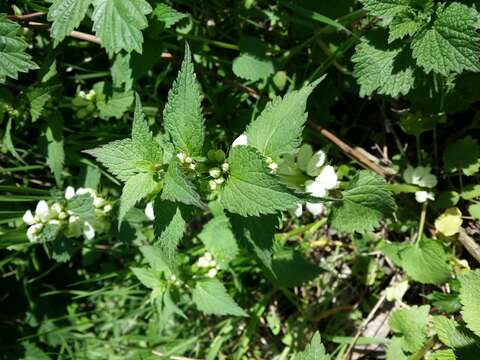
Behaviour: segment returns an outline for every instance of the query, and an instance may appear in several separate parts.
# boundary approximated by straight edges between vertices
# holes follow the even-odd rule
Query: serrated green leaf
[[[247,146],[236,146],[231,149],[229,156],[227,160],[230,167],[229,176],[226,182],[219,192],[219,198],[222,205],[230,212],[239,214],[243,216],[257,216],[261,214],[272,214],[278,211],[293,208],[299,203],[302,202],[301,198],[292,193],[290,190],[280,183],[277,177],[269,173],[262,157],[253,147]]]
[[[89,194],[84,194],[80,195],[77,195],[70,199],[67,204],[67,209],[71,214],[79,217],[84,220],[87,220],[95,216],[95,209],[93,203],[93,197]]]
[[[369,38],[363,37],[357,46],[351,60],[355,64],[353,74],[360,86],[360,96],[368,96],[375,92],[382,95],[387,95],[395,98],[401,95],[406,95],[413,87],[415,79],[414,72],[409,56],[405,51],[404,47],[395,45],[388,46],[386,40],[380,36],[370,36]]]
[[[129,178],[126,182],[123,188],[120,201],[119,216],[119,226],[120,226],[126,214],[130,209],[134,207],[136,203],[143,199],[152,192],[158,187],[158,183],[154,179],[153,174],[147,173],[139,173]]]
[[[30,105],[30,113],[32,118],[32,122],[36,122],[41,115],[47,102],[51,99],[53,90],[58,87],[54,86],[42,86],[38,87],[35,87],[27,91],[26,95],[29,101]]]
[[[8,19],[6,14],[0,14],[0,84],[5,82],[7,77],[18,79],[18,72],[27,72],[30,70],[38,69],[38,66],[31,60],[31,56],[24,52],[29,45],[17,35],[17,31],[21,28],[18,24]]]
[[[130,65],[130,61],[131,57],[130,54],[117,54],[114,62],[111,68],[111,74],[114,88],[121,88],[123,84],[123,90],[127,92],[132,88],[133,79],[132,70]]]
[[[305,259],[301,253],[289,250],[283,250],[275,253],[272,264],[273,272],[275,276],[274,283],[280,287],[291,287],[298,286],[308,281],[312,280],[320,274],[320,268],[309,262]]]
[[[395,17],[398,13],[405,12],[411,9],[411,0],[360,0],[363,5],[365,9],[375,16],[386,19],[388,21]]]
[[[460,291],[460,301],[463,305],[462,310],[462,315],[469,329],[473,331],[478,336],[480,336],[480,269],[469,271],[459,276],[461,286]]]
[[[475,71],[480,71],[480,36],[477,31],[477,17],[473,9],[457,2],[453,2],[448,4],[438,4],[432,24],[416,35],[411,44],[413,58],[416,59],[418,65],[422,67],[427,74],[431,71],[446,76],[452,73],[459,74],[466,70]]]
[[[63,182],[62,179],[62,175],[63,167],[65,159],[64,142],[63,131],[63,119],[58,116],[56,116],[48,121],[45,135],[47,142],[47,164],[50,168],[54,175],[57,186],[61,186]]]
[[[468,360],[475,359],[480,350],[480,339],[477,337],[466,328],[455,321],[443,316],[435,316],[433,319],[433,326],[436,333],[441,342],[447,346],[453,349],[454,355],[454,359],[459,360]]]
[[[414,352],[420,349],[423,345],[427,338],[427,323],[430,306],[428,305],[419,306],[414,306],[409,308],[405,308],[394,311],[389,318],[389,324],[394,332],[402,336],[401,346],[403,350],[410,352]]]
[[[207,314],[242,316],[247,316],[247,314],[230,296],[223,285],[218,279],[213,278],[211,279],[206,279],[198,281],[192,292],[192,299],[199,310]]]
[[[134,99],[134,95],[132,91],[115,91],[115,89],[110,97],[102,96],[97,96],[96,104],[100,112],[99,116],[103,119],[108,119],[113,117],[119,119],[123,116],[125,112],[129,109]]]
[[[120,52],[122,50],[129,52],[135,51],[142,54],[143,35],[141,31],[148,26],[148,21],[146,15],[152,11],[150,4],[144,0],[94,0],[94,10],[92,15],[93,25],[93,29],[95,33],[101,40],[102,47],[104,47],[109,55]]]
[[[52,22],[51,34],[54,39],[54,46],[56,46],[68,35],[76,28],[78,27],[85,16],[88,9],[93,0],[55,0],[49,9],[47,19]]]
[[[408,358],[407,356],[402,349],[402,338],[400,337],[394,337],[390,342],[387,349],[386,356],[386,360],[407,360]]]
[[[186,43],[185,50],[185,56],[181,68],[175,81],[168,95],[168,100],[163,112],[165,130],[169,135],[177,151],[182,152],[190,156],[194,156],[201,155],[205,136],[204,121],[202,113],[201,103],[203,96],[201,92],[200,85],[196,78],[189,48]]]
[[[449,172],[454,172],[460,170],[467,176],[471,176],[478,172],[480,168],[480,146],[478,142],[470,136],[463,138],[448,146],[443,155],[444,169]]]
[[[237,256],[239,249],[235,238],[231,228],[231,225],[228,218],[223,213],[222,215],[216,216],[205,225],[198,236],[205,246],[207,250],[211,253],[217,262],[222,268],[226,268],[230,262]]]
[[[187,17],[188,15],[180,12],[176,10],[167,4],[163,3],[158,4],[152,14],[159,21],[163,24],[166,29],[171,27],[181,20]]]
[[[389,35],[388,42],[391,43],[398,39],[402,39],[406,36],[412,36],[422,27],[422,22],[416,17],[410,13],[401,13],[396,17],[394,18],[389,27]]]
[[[162,288],[162,283],[157,273],[149,269],[134,267],[129,268],[131,269],[133,273],[143,285],[151,289]]]
[[[342,232],[365,232],[370,231],[377,227],[381,218],[391,216],[394,212],[396,208],[395,202],[391,192],[387,189],[385,180],[378,175],[370,171],[364,170],[357,173],[345,190],[342,194],[342,199],[337,201],[333,202],[331,209],[330,220],[332,226]]]
[[[142,254],[148,263],[151,268],[155,271],[163,273],[169,278],[173,273],[170,268],[168,262],[165,255],[160,247],[146,245],[139,248]]]
[[[274,64],[270,59],[257,57],[251,54],[245,53],[235,58],[232,65],[232,70],[235,75],[243,79],[252,81],[256,81],[267,78],[274,73]]]
[[[418,282],[428,284],[442,284],[450,278],[451,269],[447,263],[448,258],[442,246],[439,242],[425,238],[422,238],[417,245],[409,245],[399,252],[402,267],[411,278]]]
[[[315,88],[323,79],[323,77],[313,83],[305,86],[301,89],[297,91],[292,91],[283,97],[277,97],[268,103],[258,118],[253,121],[247,128],[245,132],[248,139],[248,144],[258,149],[261,154],[276,159],[281,155],[287,153],[292,153],[298,148],[301,143],[301,138],[304,125],[307,118],[307,113],[305,112],[307,100],[309,96]]]
[[[312,338],[309,344],[305,347],[304,351],[296,354],[293,360],[329,360],[332,358],[326,354],[326,350],[321,341],[321,337],[319,332],[317,331]]]
[[[176,159],[173,159],[170,164],[164,179],[164,184],[161,196],[162,200],[167,200],[175,202],[180,202],[189,205],[193,205],[205,209],[206,205],[201,200],[200,196],[196,191],[195,187],[191,181],[186,176],[180,167]]]
[[[57,236],[59,232],[60,228],[55,229],[55,237],[52,241],[52,258],[58,262],[65,262],[69,261],[74,253],[75,248],[74,239],[70,238],[67,238],[63,236]]]
[[[25,342],[26,341],[22,342],[22,347],[23,347],[25,351],[24,356],[19,360],[50,360],[51,358],[44,352],[34,344],[33,343]]]

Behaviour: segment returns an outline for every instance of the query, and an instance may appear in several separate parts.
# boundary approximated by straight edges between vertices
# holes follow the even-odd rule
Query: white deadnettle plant
[[[404,179],[407,183],[419,186],[423,188],[434,188],[437,184],[437,179],[435,175],[431,174],[431,168],[427,167],[419,166],[414,168],[410,166],[408,166],[403,175]],[[426,202],[428,200],[434,200],[435,198],[433,192],[423,190],[415,192],[415,197],[417,202],[422,203]]]

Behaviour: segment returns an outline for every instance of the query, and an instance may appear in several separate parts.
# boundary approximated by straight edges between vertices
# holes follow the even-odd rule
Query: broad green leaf
[[[280,287],[291,287],[298,286],[317,277],[320,273],[320,268],[306,260],[302,254],[298,252],[290,250],[283,250],[276,253],[273,258],[272,267],[275,276],[274,283]]]
[[[317,331],[312,338],[309,344],[305,347],[304,351],[296,354],[293,360],[329,360],[332,358],[326,354],[325,348],[322,343],[320,333]]]
[[[402,349],[402,338],[400,337],[395,337],[390,341],[386,354],[386,360],[408,360],[407,356]]]
[[[437,231],[439,231],[442,235],[447,236],[452,236],[458,233],[461,227],[462,223],[462,214],[460,210],[456,207],[452,207],[447,209],[436,219],[434,224]]]
[[[114,90],[111,96],[108,97],[104,94],[97,94],[96,104],[100,112],[100,117],[103,119],[109,119],[113,117],[119,119],[123,116],[125,112],[129,109],[134,99],[134,95],[132,91],[116,91]]]
[[[254,81],[267,78],[274,73],[274,64],[270,59],[266,58],[260,58],[248,53],[244,53],[235,58],[232,65],[232,70],[235,75],[243,79]]]
[[[131,269],[133,273],[143,285],[151,289],[161,288],[164,286],[163,285],[157,273],[149,269],[134,267],[129,268]]]
[[[55,0],[49,9],[47,19],[52,22],[51,34],[54,39],[54,46],[56,46],[68,35],[76,28],[78,27],[85,16],[87,11],[93,0]]]
[[[249,124],[245,132],[248,139],[248,144],[258,149],[262,155],[271,157],[275,160],[281,155],[287,153],[292,153],[300,146],[304,125],[307,119],[307,114],[305,111],[308,97],[323,78],[323,77],[313,83],[305,86],[301,89],[297,91],[291,91],[282,98],[277,97],[267,104],[265,108],[256,120]]]
[[[360,86],[360,96],[369,96],[375,92],[382,95],[387,95],[395,98],[401,95],[406,95],[413,87],[415,79],[414,72],[410,59],[404,48],[396,45],[388,45],[384,37],[375,35],[362,38],[360,43],[356,46],[355,53],[351,59],[354,64],[354,71],[353,75]]]
[[[95,217],[95,209],[93,203],[93,197],[89,194],[84,194],[80,195],[77,195],[70,199],[67,204],[67,209],[71,215],[75,215],[79,217],[84,220],[87,220],[91,218]]]
[[[143,36],[141,30],[145,29],[148,25],[148,21],[146,15],[152,11],[150,4],[144,0],[94,0],[94,10],[92,15],[93,25],[93,29],[98,37],[101,39],[102,47],[104,47],[110,56],[123,50],[130,52],[135,51],[142,54]]]
[[[229,156],[227,160],[230,167],[229,176],[226,182],[219,192],[219,198],[223,206],[230,212],[239,214],[243,216],[258,216],[261,214],[272,214],[278,211],[293,208],[302,201],[301,198],[292,193],[290,190],[280,183],[277,177],[269,173],[262,157],[255,149],[249,146],[236,146],[231,149]]]
[[[160,247],[146,245],[141,247],[140,246],[140,251],[148,263],[151,268],[155,271],[164,273],[168,277],[174,274],[169,267],[168,262],[165,256]]]
[[[192,299],[199,310],[207,314],[243,316],[247,316],[247,314],[230,296],[221,282],[215,278],[210,279],[206,279],[198,281],[192,293]]]
[[[469,329],[473,331],[478,336],[480,336],[480,270],[477,269],[466,272],[459,276],[461,286],[460,291],[460,302],[463,304],[462,311],[463,318]]]
[[[123,188],[120,201],[119,216],[119,226],[120,226],[126,214],[130,209],[134,207],[136,203],[143,199],[148,195],[152,193],[158,187],[158,183],[154,179],[153,174],[147,173],[139,173],[129,178],[126,182]]]
[[[195,187],[191,181],[186,176],[180,167],[176,159],[173,159],[170,164],[164,179],[164,184],[161,196],[163,200],[176,201],[189,205],[193,205],[205,209],[206,205],[201,201],[200,196],[196,191]]]
[[[411,0],[360,0],[366,10],[370,12],[373,15],[378,17],[383,18],[388,21],[395,17],[398,13],[405,12],[411,9]]]
[[[430,284],[441,284],[447,281],[450,277],[451,270],[447,262],[448,258],[442,246],[439,242],[425,238],[422,238],[418,244],[408,246],[399,252],[402,267],[408,275],[414,280],[421,283]]]
[[[388,42],[391,43],[398,39],[403,39],[406,35],[411,36],[415,34],[422,26],[422,22],[416,17],[410,13],[400,13],[392,22],[389,27],[389,35]]]
[[[47,142],[47,163],[54,175],[57,186],[62,186],[62,174],[65,157],[64,145],[63,128],[64,126],[62,117],[55,116],[47,122],[47,128],[45,134]]]
[[[455,321],[443,316],[435,316],[433,319],[433,327],[438,337],[442,343],[451,348],[452,348],[455,355],[453,359],[460,360],[468,360],[476,358],[480,350],[480,339],[466,328]]]
[[[130,61],[131,57],[129,53],[125,55],[120,53],[121,54],[117,54],[114,62],[111,68],[111,74],[114,88],[120,89],[123,85],[123,90],[127,92],[132,89],[132,85],[133,79],[132,70],[130,65]]]
[[[69,238],[62,236],[57,236],[61,228],[57,227],[50,233],[49,237],[53,239],[51,243],[51,251],[52,251],[51,255],[54,260],[58,262],[66,262],[70,260],[75,251],[75,247],[78,246],[78,243],[75,243],[75,239]]]
[[[470,205],[469,204],[468,210],[469,214],[474,218],[478,220],[480,220],[480,204],[478,203]]]
[[[216,216],[205,225],[198,236],[205,246],[207,250],[211,253],[219,265],[223,268],[228,267],[229,262],[237,256],[239,249],[235,238],[228,218],[223,214],[222,215]]]
[[[185,50],[185,56],[181,68],[175,81],[168,95],[168,101],[164,109],[163,114],[165,130],[169,135],[178,152],[182,152],[189,156],[194,156],[201,155],[205,136],[204,121],[202,113],[201,101],[203,97],[200,86],[196,78],[189,48],[186,43]]]
[[[29,342],[24,341],[23,343],[22,341],[22,347],[23,347],[25,351],[24,356],[19,360],[51,360],[51,357],[47,355],[47,354],[34,344]]]
[[[27,91],[26,94],[30,104],[30,113],[32,118],[32,122],[36,122],[41,116],[43,111],[46,104],[52,97],[52,93],[58,86],[41,86],[39,87],[35,87]]]
[[[472,138],[470,135],[465,137],[448,146],[443,155],[444,169],[449,172],[453,172],[461,170],[466,176],[471,176],[478,172],[480,168],[480,146],[477,140]]]
[[[18,79],[18,72],[27,72],[30,70],[38,69],[38,66],[31,60],[31,56],[26,53],[25,51],[28,45],[24,40],[17,35],[18,30],[21,28],[20,25],[8,19],[6,14],[0,14],[0,84],[5,82],[7,77]]]
[[[396,206],[391,191],[387,190],[385,180],[371,171],[364,170],[358,172],[342,194],[342,199],[333,202],[331,209],[330,220],[332,226],[342,232],[366,232],[371,231],[378,226],[381,218],[390,216],[394,213]]]
[[[156,7],[152,14],[159,22],[163,23],[164,27],[167,29],[171,27],[181,20],[187,17],[188,15],[180,12],[176,10],[170,6],[164,3],[159,3]]]
[[[478,16],[473,9],[457,2],[453,2],[448,4],[438,4],[432,24],[423,30],[414,37],[411,45],[413,58],[416,59],[418,65],[422,67],[427,74],[431,71],[446,76],[452,73],[459,74],[466,70],[480,72],[480,36],[477,31],[477,24]]]
[[[408,352],[414,352],[420,349],[423,345],[427,338],[427,323],[430,306],[428,305],[419,306],[414,306],[409,308],[405,308],[394,311],[389,318],[389,324],[392,330],[397,334],[402,336],[401,345],[402,349]]]

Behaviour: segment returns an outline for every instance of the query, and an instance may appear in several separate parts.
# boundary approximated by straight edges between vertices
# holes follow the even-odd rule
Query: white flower
[[[297,217],[300,217],[302,214],[303,213],[303,209],[302,204],[297,204],[297,206],[294,211],[294,215]]]
[[[224,162],[221,166],[222,171],[224,172],[228,172],[229,168],[229,164],[225,162],[225,164]]]
[[[27,230],[27,234],[26,232],[27,237],[30,242],[35,242],[39,240],[40,236],[41,235],[39,235],[43,228],[43,224],[33,224],[35,225],[31,225]]]
[[[324,210],[324,205],[321,203],[311,203],[307,202],[306,205],[307,210],[315,217],[316,217],[322,214]]]
[[[309,180],[305,182],[305,186],[306,192],[310,193],[312,196],[317,197],[324,197],[326,194],[326,189],[323,184],[317,181],[315,181]]]
[[[24,214],[22,220],[23,218],[24,223],[28,225],[33,225],[35,222],[34,216],[30,210],[27,210]]]
[[[65,236],[70,237],[79,237],[82,233],[83,227],[79,217],[74,215],[70,216],[68,220],[68,224],[67,228],[65,232]]]
[[[46,201],[44,200],[42,200],[38,202],[36,207],[35,214],[40,220],[41,222],[45,222],[49,219],[50,215],[50,210],[48,205]]]
[[[404,180],[408,183],[416,185],[423,187],[432,188],[437,185],[437,179],[435,175],[431,174],[431,167],[424,167],[420,166],[415,168],[408,166],[404,173]]]
[[[334,169],[333,166],[328,165],[323,167],[319,175],[315,178],[315,182],[317,182],[321,184],[324,188],[324,189],[328,190],[332,189],[336,187],[338,183],[338,178]]]
[[[58,203],[54,203],[50,208],[50,218],[55,218],[59,216],[59,215],[62,211],[62,206]]]
[[[417,202],[422,203],[426,202],[428,200],[432,200],[432,202],[435,198],[434,199],[434,195],[432,192],[422,191],[417,191],[419,192],[415,192],[415,198]]]
[[[106,202],[105,199],[102,198],[97,196],[94,196],[93,204],[95,208],[100,208],[104,206]]]
[[[150,202],[146,204],[145,211],[144,211],[147,218],[152,221],[155,219],[153,204],[153,202]]]
[[[210,190],[212,190],[212,191],[216,189],[217,187],[217,182],[216,184],[215,180],[210,180],[208,183]]]
[[[95,190],[94,190],[90,188],[85,188],[81,187],[76,190],[76,195],[80,195],[89,194],[93,196],[95,196]]]
[[[211,269],[207,272],[207,276],[211,278],[213,278],[217,275],[218,271],[218,269],[217,268],[213,268]]]
[[[210,177],[215,178],[217,178],[221,176],[221,171],[218,167],[214,167],[210,169],[209,172]]]
[[[271,170],[272,172],[276,172],[278,168],[278,164],[274,162],[270,163],[268,166]]]
[[[95,235],[95,230],[92,225],[88,222],[84,222],[83,227],[83,234],[86,239],[89,240],[93,239]]]
[[[319,168],[323,166],[325,162],[326,158],[326,155],[324,151],[320,150],[313,154],[312,157],[311,157],[307,166],[309,168]]]
[[[106,205],[105,205],[103,209],[104,213],[107,213],[111,211],[112,209],[112,205],[108,204]]]
[[[233,141],[232,146],[233,147],[241,145],[248,145],[248,139],[246,134],[242,134],[239,136]]]
[[[64,194],[65,199],[69,200],[73,198],[75,195],[75,189],[71,186],[67,186],[67,188],[65,190],[65,196]]]

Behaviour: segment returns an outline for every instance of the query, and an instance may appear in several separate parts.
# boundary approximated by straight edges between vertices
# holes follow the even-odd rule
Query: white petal
[[[334,169],[333,166],[328,165],[324,167],[323,168],[320,173],[315,179],[315,181],[320,183],[324,188],[328,190],[332,189],[336,187],[338,183],[338,178]]]
[[[95,231],[93,227],[89,222],[85,222],[83,226],[83,234],[86,239],[89,240],[93,239],[95,235]]]
[[[99,208],[104,206],[106,202],[103,198],[95,196],[93,202],[93,204],[95,208]]]
[[[93,192],[93,190],[88,188],[85,188],[81,187],[76,190],[76,195],[92,194]]]
[[[42,200],[38,202],[36,208],[35,213],[40,219],[43,222],[47,221],[50,213],[50,210],[48,205],[46,201],[44,200]]]
[[[324,165],[326,159],[326,155],[324,151],[320,150],[319,149],[312,157],[312,159],[316,162],[313,164],[315,168],[319,168]]]
[[[246,134],[242,134],[233,141],[232,146],[233,147],[240,145],[248,145],[248,139]]]
[[[207,252],[204,254],[204,258],[208,261],[211,261],[213,258],[211,254],[212,253]]]
[[[312,196],[317,197],[324,197],[326,194],[326,190],[324,186],[320,182],[308,180],[305,184],[305,186],[306,192],[310,193]]]
[[[324,210],[324,205],[321,203],[306,203],[306,207],[309,212],[315,217],[321,215]]]
[[[62,211],[62,207],[59,203],[55,203],[51,206],[50,211],[50,217],[57,217]]]
[[[424,203],[428,198],[428,192],[426,191],[417,191],[419,192],[415,192],[415,197],[416,201],[420,203]]]
[[[72,186],[68,186],[65,190],[65,199],[69,200],[73,198],[75,195],[75,190]]]
[[[27,229],[27,234],[26,232],[27,237],[30,242],[35,242],[40,238],[39,234],[41,231],[43,227],[43,225],[41,224],[34,224]]]
[[[301,217],[302,213],[303,213],[303,209],[302,204],[298,204],[294,211],[294,215],[297,217]]]
[[[215,277],[218,271],[216,268],[213,268],[209,270],[207,274],[208,277],[213,278]]]
[[[145,211],[144,211],[147,218],[152,221],[155,219],[153,204],[153,202],[150,202],[146,204]]]
[[[24,214],[22,220],[23,218],[24,223],[26,223],[28,225],[33,225],[35,222],[34,216],[30,210],[27,210]]]

